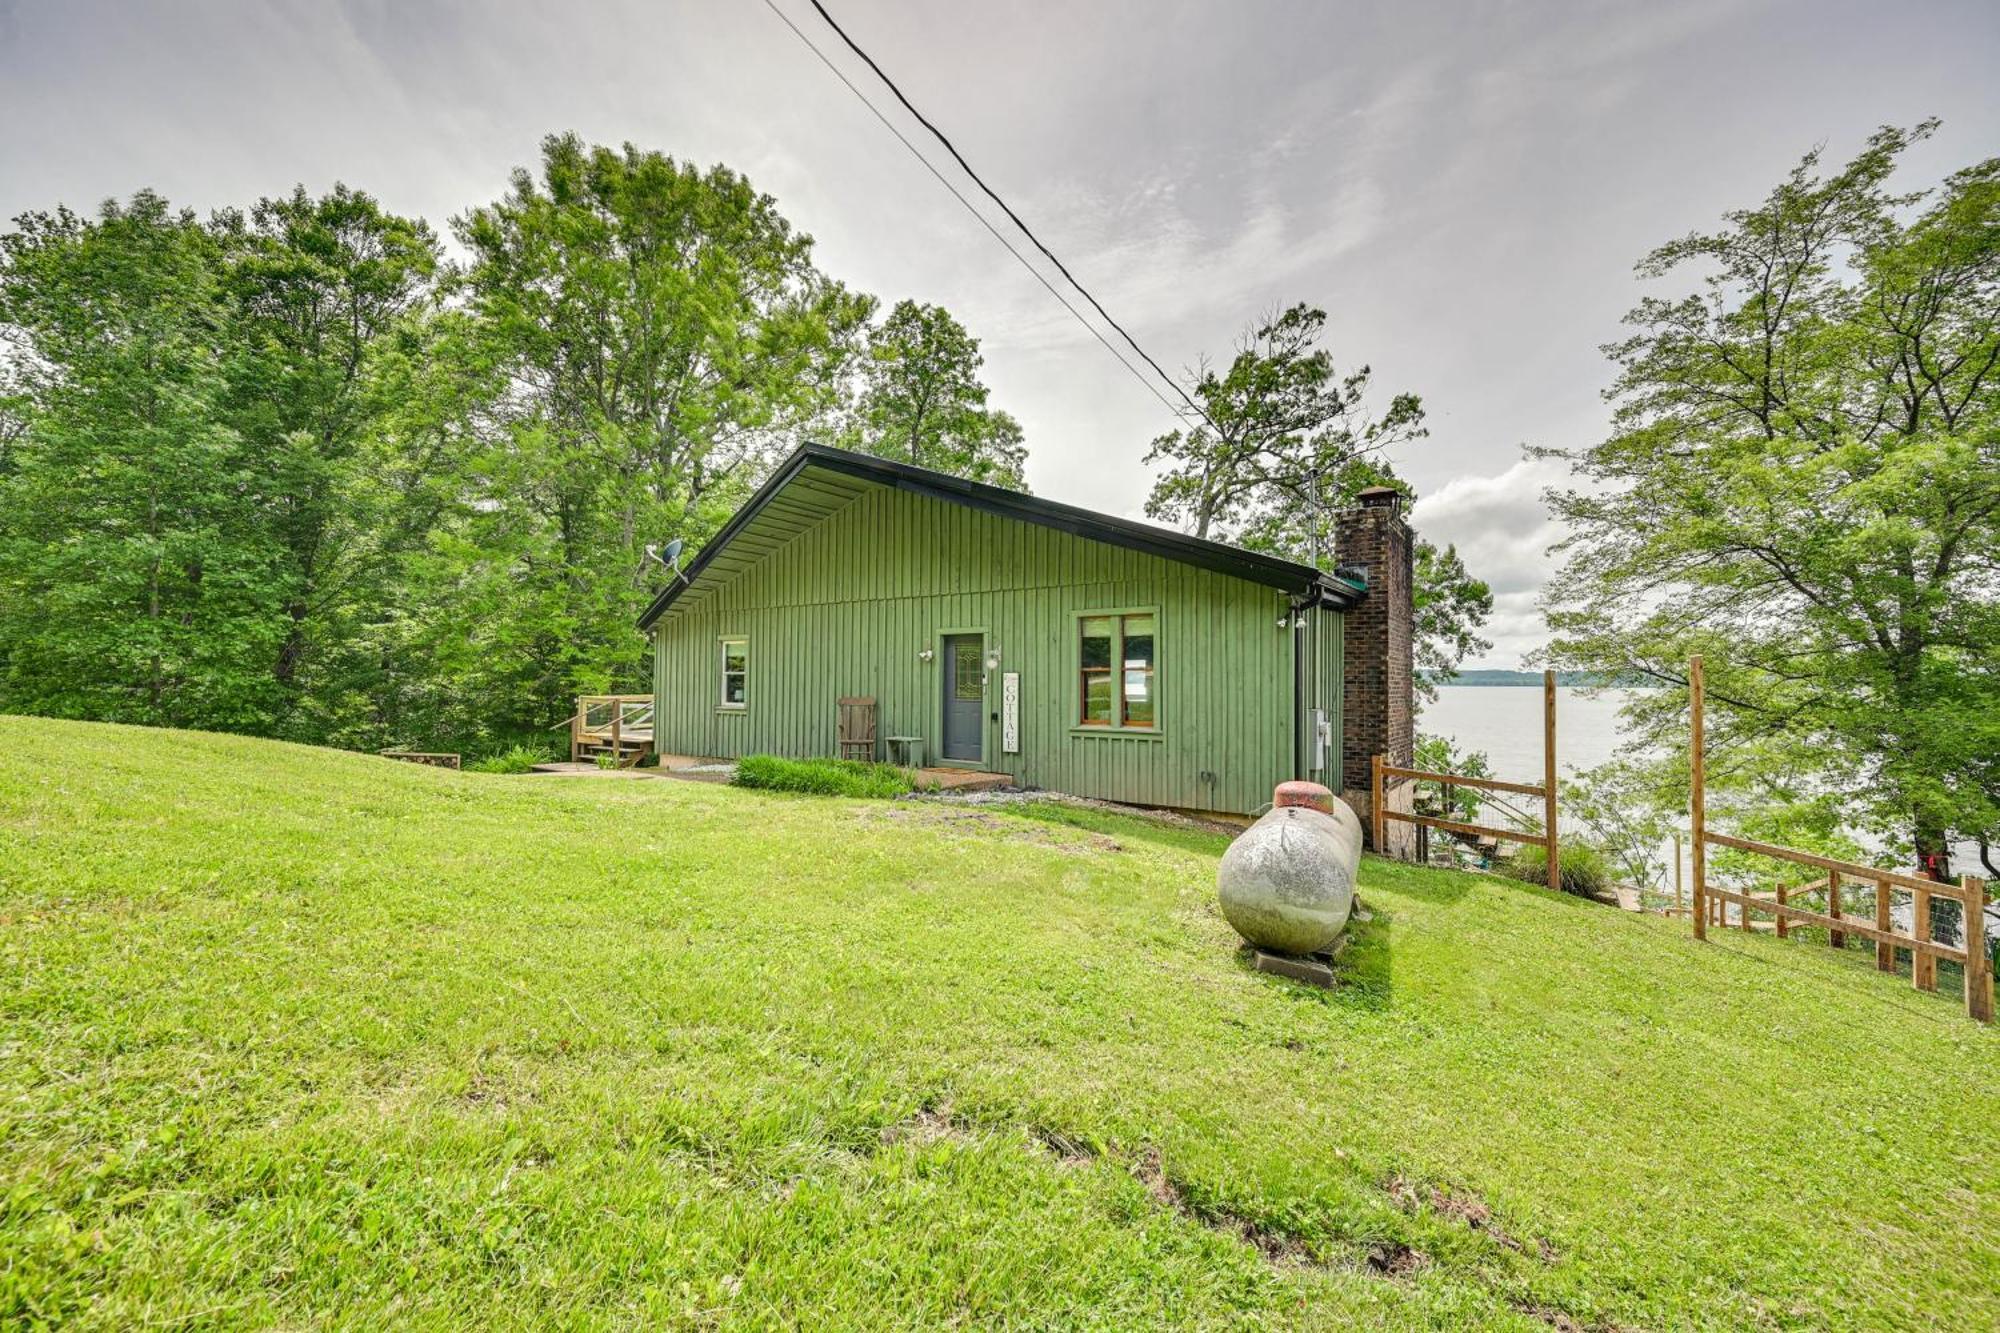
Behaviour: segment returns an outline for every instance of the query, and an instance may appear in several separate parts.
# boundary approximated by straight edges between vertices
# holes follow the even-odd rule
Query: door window
[[[982,670],[979,646],[976,642],[959,642],[954,645],[954,698],[961,700],[980,700],[983,696]]]

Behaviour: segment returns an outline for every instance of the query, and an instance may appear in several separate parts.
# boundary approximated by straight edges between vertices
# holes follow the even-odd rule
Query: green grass
[[[1375,914],[1348,952],[1346,985],[1326,993],[1247,971],[1212,900],[1218,837],[1085,811],[817,801],[696,783],[475,776],[229,737],[0,718],[0,1327],[599,1326],[1273,1325],[1314,1327],[1987,1328],[2000,1324],[2000,1039],[1969,1024],[1953,996],[1918,996],[1862,959],[1735,937],[1697,946],[1676,926],[1500,879],[1365,862],[1362,892]]]
[[[739,761],[732,782],[735,786],[764,790],[862,798],[887,798],[912,791],[912,784],[903,770],[890,765],[824,758],[798,760],[766,755],[750,755]]]
[[[511,775],[528,773],[538,764],[549,762],[550,756],[545,750],[540,750],[524,745],[515,745],[505,750],[464,765],[466,771],[485,774]]]

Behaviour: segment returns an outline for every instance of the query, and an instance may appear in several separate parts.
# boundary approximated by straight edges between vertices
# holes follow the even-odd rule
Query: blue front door
[[[945,638],[943,685],[943,728],[941,755],[946,760],[962,763],[980,763],[983,759],[984,670],[983,661],[983,637],[979,635],[952,635]]]

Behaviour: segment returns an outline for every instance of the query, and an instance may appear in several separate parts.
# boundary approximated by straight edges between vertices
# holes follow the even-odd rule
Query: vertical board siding
[[[655,628],[656,744],[665,753],[731,757],[760,752],[799,756],[834,754],[837,698],[857,694],[878,699],[878,735],[921,735],[924,763],[938,761],[945,630],[982,627],[1001,661],[988,680],[983,763],[1024,785],[1131,803],[1250,813],[1267,806],[1273,785],[1296,774],[1296,747],[1311,707],[1325,708],[1339,736],[1341,616],[1310,611],[1305,631],[1276,628],[1285,595],[1226,575],[887,487],[868,490],[791,539],[692,607],[671,609]],[[1076,734],[1075,615],[1086,609],[1157,606],[1158,735]],[[749,638],[748,707],[739,712],[719,710],[719,640],[727,634]],[[999,753],[998,674],[1020,672],[1020,753]],[[1294,710],[1295,653],[1306,653],[1303,696]]]

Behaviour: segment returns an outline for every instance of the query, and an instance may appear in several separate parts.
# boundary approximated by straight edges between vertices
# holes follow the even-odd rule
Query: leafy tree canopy
[[[845,441],[861,451],[1023,491],[1025,451],[1020,425],[1010,414],[986,407],[989,391],[977,373],[983,361],[978,342],[945,308],[900,300],[881,324],[871,328],[861,370],[862,390]]]
[[[810,238],[792,230],[772,201],[727,167],[700,170],[656,152],[588,146],[573,135],[545,140],[539,176],[518,170],[507,195],[458,219],[455,231],[472,256],[459,284],[470,319],[468,350],[501,377],[497,394],[481,413],[477,506],[467,524],[466,567],[452,576],[480,589],[457,604],[492,609],[455,625],[475,653],[504,652],[516,676],[507,690],[524,708],[517,725],[560,715],[575,692],[646,680],[645,642],[632,628],[659,575],[643,548],[678,536],[696,546],[720,525],[781,451],[833,412],[872,305],[814,267]]]
[[[192,216],[143,191],[86,219],[64,210],[26,215],[0,242],[0,312],[19,389],[9,409],[17,423],[0,480],[0,700],[8,709],[166,725],[192,724],[259,730],[274,723],[282,702],[271,672],[283,626],[270,612],[282,581],[280,554],[257,508],[261,462],[229,419],[227,343],[214,335],[227,316],[217,239]]]
[[[1733,767],[1780,768],[1836,799],[1846,812],[1922,856],[1943,855],[1952,834],[1990,842],[2000,830],[2000,357],[2000,158],[1971,165],[1926,192],[1896,193],[1889,182],[1901,154],[1934,126],[1880,130],[1851,162],[1828,173],[1812,151],[1757,205],[1726,214],[1722,227],[1667,243],[1640,262],[1639,275],[1683,291],[1644,298],[1628,316],[1632,334],[1605,349],[1619,367],[1612,434],[1586,450],[1545,452],[1570,462],[1583,484],[1547,496],[1568,527],[1565,565],[1546,596],[1556,663],[1640,675],[1670,687],[1636,707],[1652,738],[1683,736],[1686,660],[1704,653],[1710,682],[1712,771],[1726,783]]]
[[[1381,455],[1388,446],[1425,437],[1422,402],[1415,394],[1397,393],[1380,417],[1368,416],[1369,366],[1341,376],[1321,342],[1326,312],[1301,304],[1266,319],[1245,334],[1225,372],[1203,365],[1189,386],[1207,419],[1155,438],[1145,460],[1164,467],[1146,503],[1148,516],[1212,537],[1317,565],[1332,563],[1332,517],[1368,486],[1388,485],[1414,496]],[[1417,689],[1427,695],[1467,656],[1491,646],[1479,633],[1493,609],[1490,588],[1468,572],[1454,547],[1439,548],[1420,539],[1415,553]]]

